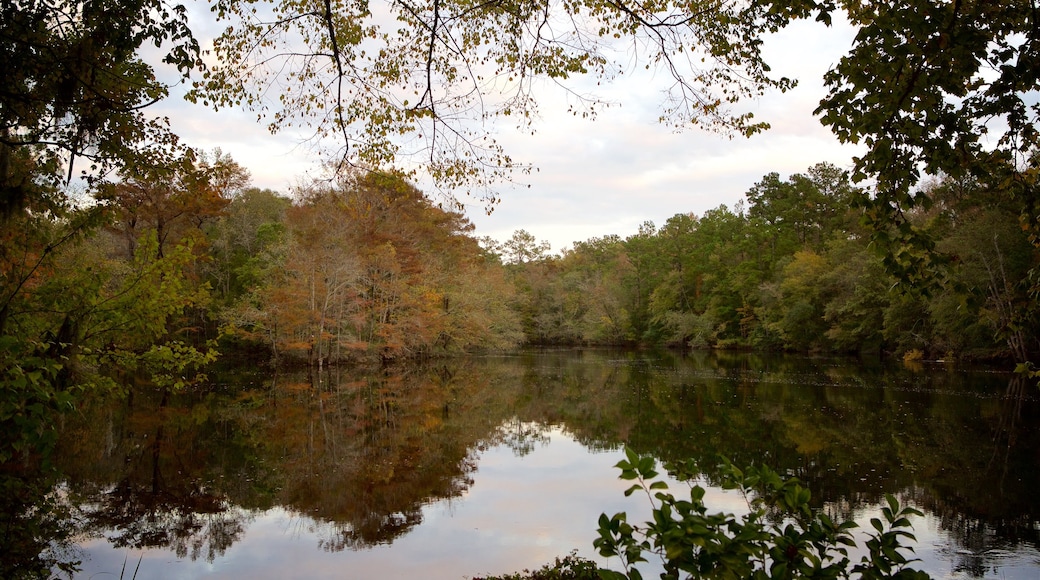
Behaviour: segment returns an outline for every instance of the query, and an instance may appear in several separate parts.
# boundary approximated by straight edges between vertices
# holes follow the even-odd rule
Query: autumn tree
[[[245,324],[255,336],[266,335],[279,353],[308,359],[313,364],[365,358],[405,358],[480,348],[502,348],[516,343],[519,337],[515,316],[508,307],[510,290],[499,264],[488,259],[468,232],[473,228],[461,214],[440,209],[400,176],[374,173],[356,174],[334,186],[317,185],[301,192],[298,200],[286,213],[288,244],[282,268],[261,284],[256,317]]]
[[[167,248],[190,237],[197,243],[203,242],[202,228],[205,224],[215,221],[235,194],[249,183],[249,172],[228,157],[217,151],[212,162],[204,157],[200,159],[190,152],[172,166],[158,167],[137,167],[123,170],[121,181],[105,184],[101,190],[100,199],[107,203],[114,216],[110,229],[125,240],[128,256],[133,256],[138,238],[147,231],[154,231],[158,242],[157,257],[162,258]]]

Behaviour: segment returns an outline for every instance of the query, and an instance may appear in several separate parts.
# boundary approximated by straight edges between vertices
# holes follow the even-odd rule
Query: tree
[[[268,276],[270,268],[280,266],[279,251],[286,237],[285,214],[292,200],[268,189],[246,188],[232,198],[223,215],[206,229],[211,261],[205,269],[215,291],[229,304],[254,289]]]
[[[853,180],[874,182],[873,190],[851,192],[862,206],[887,266],[907,287],[927,288],[942,280],[944,259],[935,250],[935,240],[914,226],[908,213],[935,201],[917,186],[925,174],[976,179],[987,194],[1014,199],[1019,222],[1040,246],[1040,171],[1036,166],[1040,109],[1031,95],[1040,81],[1040,35],[1033,4],[1020,0],[882,2],[786,0],[740,3],[692,2],[497,2],[479,5],[448,0],[393,3],[385,12],[360,3],[282,1],[270,7],[270,18],[252,18],[252,4],[230,2],[217,4],[217,16],[233,21],[214,46],[222,65],[208,72],[192,97],[221,105],[240,102],[263,113],[273,106],[272,130],[294,123],[317,123],[319,135],[340,137],[339,163],[376,167],[395,162],[404,151],[424,151],[426,169],[440,185],[487,185],[518,167],[485,128],[495,119],[509,118],[528,130],[537,114],[535,79],[546,78],[565,87],[571,78],[588,74],[600,81],[620,77],[620,42],[632,42],[648,69],[658,65],[675,79],[661,117],[683,126],[691,121],[749,135],[766,127],[747,113],[733,110],[742,99],[794,85],[790,79],[771,77],[761,49],[770,34],[797,20],[813,18],[827,26],[838,17],[858,30],[853,47],[824,78],[828,93],[815,112],[842,142],[863,143],[866,152],[854,161]],[[798,245],[811,243],[815,252],[824,250],[820,219],[809,196],[813,185],[800,176],[780,189],[790,189],[787,200],[805,199],[810,205],[794,204],[768,216],[794,220]],[[576,92],[575,114],[593,116],[597,98]],[[264,100],[265,93],[280,86],[292,88],[279,93],[279,105]],[[395,31],[381,24],[388,15],[400,23]],[[286,50],[300,38],[306,47]],[[638,307],[635,318],[645,319],[645,308]]]
[[[537,242],[535,236],[523,229],[515,230],[510,238],[502,243],[501,250],[509,263],[516,264],[522,264],[542,259],[550,249],[550,245],[547,241]]]
[[[235,315],[250,337],[263,336],[278,352],[308,359],[312,364],[369,358],[396,359],[482,348],[502,348],[516,343],[519,335],[515,315],[509,310],[510,294],[500,264],[488,260],[476,241],[467,234],[473,228],[462,215],[435,207],[418,189],[397,174],[358,173],[334,186],[318,184],[302,192],[298,201],[286,211],[286,242],[281,267],[270,268]]]
[[[821,284],[828,289],[828,300],[824,308],[824,318],[828,325],[825,335],[832,350],[850,352],[880,352],[883,345],[883,313],[890,302],[889,297],[892,281],[891,276],[886,273],[879,257],[868,249],[862,239],[837,239],[830,242],[824,255],[830,269],[822,276]]]
[[[497,119],[508,119],[529,130],[538,113],[537,81],[544,79],[570,90],[577,102],[571,109],[575,115],[594,116],[599,100],[565,84],[572,76],[591,75],[607,81],[621,76],[630,63],[620,42],[631,40],[648,66],[660,66],[676,81],[662,115],[680,126],[690,122],[750,135],[766,127],[747,112],[729,110],[739,99],[760,96],[766,89],[792,87],[792,81],[772,78],[761,56],[761,35],[777,25],[762,20],[763,8],[720,3],[646,2],[532,2],[513,0],[476,5],[464,0],[422,0],[378,5],[332,0],[314,3],[298,0],[281,0],[258,7],[248,2],[216,2],[213,12],[229,24],[214,44],[215,64],[195,86],[191,99],[216,106],[243,105],[269,118],[269,127],[275,131],[293,124],[315,126],[319,136],[336,138],[340,145],[334,160],[344,165],[384,167],[410,152],[422,152],[423,169],[441,185],[483,187],[491,204],[495,196],[485,188],[519,167],[483,126]]]
[[[184,75],[201,64],[198,45],[187,23],[187,10],[181,5],[172,7],[159,0],[108,0],[97,2],[51,2],[40,0],[12,0],[0,6],[0,77],[5,80],[0,92],[0,211],[4,216],[20,210],[36,195],[35,184],[42,180],[55,185],[73,176],[77,166],[90,182],[102,177],[112,169],[131,165],[159,165],[164,159],[166,150],[177,143],[164,120],[146,117],[144,109],[168,95],[167,86],[157,80],[152,67],[141,60],[141,50],[149,45],[165,47],[164,62],[175,66]],[[21,161],[32,159],[31,172]]]
[[[889,264],[909,282],[922,282],[934,261],[894,249],[910,243],[931,251],[930,241],[907,220],[906,212],[932,199],[914,188],[925,174],[975,178],[992,194],[1015,198],[1022,223],[1040,244],[1040,204],[1035,167],[1038,109],[1029,96],[1040,77],[1033,6],[1021,0],[951,3],[935,0],[863,5],[852,1],[772,0],[744,3],[648,1],[532,3],[513,0],[477,5],[461,0],[420,0],[378,6],[334,0],[282,0],[266,3],[220,0],[211,9],[227,26],[214,43],[212,65],[195,83],[189,98],[217,107],[239,104],[257,111],[273,131],[295,124],[315,127],[316,137],[335,137],[340,146],[333,165],[381,169],[396,165],[410,175],[425,170],[440,186],[482,188],[491,207],[490,184],[521,168],[494,140],[491,122],[508,119],[529,130],[538,115],[537,85],[542,78],[571,91],[574,114],[593,117],[601,102],[569,81],[589,75],[599,82],[620,78],[635,51],[637,62],[662,69],[675,80],[663,103],[661,118],[680,126],[698,124],[746,136],[767,128],[739,105],[768,91],[792,87],[794,80],[772,77],[762,49],[770,34],[795,21],[814,18],[827,26],[839,16],[859,31],[851,51],[824,77],[829,93],[816,112],[841,141],[863,143],[867,152],[856,161],[853,178],[875,180],[877,195],[857,195],[879,231],[876,242],[889,250]],[[141,108],[167,95],[139,54],[147,42],[167,49],[164,59],[186,74],[203,66],[183,6],[170,9],[156,0],[51,5],[37,0],[20,0],[4,5],[3,36],[14,40],[0,62],[0,71],[10,80],[0,106],[0,164],[6,206],[19,204],[31,179],[11,157],[36,158],[38,170],[52,177],[70,169],[74,158],[85,156],[98,163],[98,172],[129,163],[162,164],[161,150],[175,142],[160,122],[141,117]]]
[[[843,229],[847,222],[845,215],[851,211],[850,202],[858,192],[849,181],[847,173],[830,164],[821,163],[810,168],[808,174],[794,174],[783,182],[776,172],[767,175],[747,192],[749,219],[757,221],[771,235],[770,254],[773,259],[807,247],[820,252],[832,231]]]
[[[629,236],[624,240],[622,253],[619,259],[620,271],[622,275],[622,290],[624,297],[624,308],[629,312],[631,330],[633,334],[630,338],[636,341],[654,342],[660,329],[658,324],[653,323],[649,312],[651,296],[661,277],[667,271],[662,262],[656,239],[657,229],[655,224],[648,220],[640,224],[637,233]]]
[[[858,33],[851,51],[824,77],[829,93],[816,111],[841,141],[864,144],[867,152],[856,161],[855,178],[875,178],[877,192],[867,215],[879,226],[899,224],[898,242],[914,241],[920,236],[909,224],[904,211],[933,202],[926,192],[913,192],[922,175],[947,175],[957,179],[968,177],[980,180],[992,195],[1008,195],[1018,200],[1023,224],[1036,235],[1040,230],[1035,160],[1040,109],[1030,95],[1040,81],[1040,48],[1035,9],[1031,3],[1012,0],[949,3],[933,0],[914,0],[910,2],[872,4],[869,8],[853,2],[839,4]],[[819,18],[829,18],[836,4],[814,5]]]
[[[779,332],[788,347],[801,350],[818,349],[825,340],[826,327],[823,320],[826,289],[822,287],[821,280],[829,268],[823,257],[809,250],[795,252],[793,257],[784,267],[777,285],[777,303],[772,306],[773,316],[779,318],[772,323],[773,329]]]
[[[829,91],[816,112],[839,139],[866,146],[853,169],[853,179],[874,181],[873,191],[851,191],[874,228],[874,245],[884,250],[886,266],[908,285],[930,286],[939,279],[936,241],[914,221],[914,211],[937,201],[928,188],[916,189],[926,174],[976,183],[981,195],[1004,198],[1034,246],[1040,245],[1040,201],[1037,162],[1039,108],[1031,94],[1040,79],[1037,27],[1032,5],[1020,0],[985,0],[965,3],[934,0],[871,4],[852,1],[774,0],[740,3],[625,0],[605,4],[596,0],[534,3],[511,0],[476,5],[464,0],[417,0],[377,6],[340,0],[256,2],[215,0],[211,10],[228,25],[214,43],[212,66],[196,79],[189,98],[215,106],[241,105],[254,110],[275,131],[294,124],[314,126],[316,138],[335,137],[339,147],[332,164],[382,170],[396,165],[406,177],[425,170],[441,187],[483,187],[489,206],[495,201],[489,185],[522,168],[493,140],[493,122],[512,121],[529,130],[538,116],[537,88],[543,79],[571,91],[573,113],[593,117],[602,103],[573,82],[585,75],[598,82],[616,80],[632,60],[661,69],[675,81],[662,106],[662,118],[679,126],[698,123],[733,134],[751,135],[766,128],[740,105],[766,91],[793,87],[793,80],[773,77],[762,52],[769,35],[797,20],[814,18],[826,26],[840,17],[858,30],[853,48],[824,78]],[[183,6],[171,8],[156,0],[112,0],[55,4],[38,0],[13,0],[0,8],[0,71],[8,81],[0,92],[0,213],[9,216],[51,204],[70,195],[56,186],[84,168],[90,194],[107,171],[158,171],[176,164],[184,155],[161,119],[150,119],[142,111],[168,93],[143,55],[151,46],[184,77],[204,67]],[[750,221],[781,216],[798,224],[796,245],[823,252],[827,224],[838,218],[794,202]],[[644,339],[661,334],[648,312],[653,283],[629,279],[635,298],[627,303],[633,333]],[[780,200],[812,200],[818,178],[839,184],[830,171],[808,174],[781,185]],[[642,273],[648,253],[635,238],[625,248],[631,271]],[[1029,266],[1026,286],[1015,290],[1033,301],[1040,290],[1035,264]],[[712,310],[733,320],[732,312],[753,307],[745,294],[738,306],[721,300]],[[1010,331],[1024,319],[1008,312],[999,316]],[[995,304],[1020,304],[1007,291]]]
[[[218,150],[212,163],[204,158],[198,160],[191,151],[173,165],[160,167],[146,166],[127,168],[122,171],[124,179],[115,183],[106,183],[101,187],[98,197],[109,205],[115,218],[110,228],[126,240],[128,256],[133,256],[138,238],[146,231],[154,231],[158,241],[157,256],[161,258],[167,248],[190,236],[202,241],[202,226],[220,216],[234,194],[248,184],[250,173]]]

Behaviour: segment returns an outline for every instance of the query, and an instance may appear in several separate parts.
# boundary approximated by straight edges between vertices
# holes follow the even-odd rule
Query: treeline
[[[908,356],[1016,359],[1023,362],[1040,351],[1035,275],[1040,255],[1019,220],[1021,210],[1010,198],[969,183],[937,179],[927,185],[927,198],[935,202],[907,215],[920,242],[917,247],[886,247],[887,234],[863,226],[865,210],[857,202],[865,193],[852,185],[846,173],[827,163],[783,179],[773,172],[754,185],[735,209],[722,205],[699,216],[679,213],[660,227],[646,221],[636,234],[623,239],[612,235],[580,242],[556,257],[524,230],[502,244],[486,239],[484,245],[504,259],[518,289],[518,307],[527,341],[542,344],[661,344],[698,348],[747,348],[838,353],[886,353]],[[919,279],[892,273],[914,271],[891,266],[906,263],[925,265],[930,276]]]
[[[281,360],[315,365],[424,357],[529,344],[569,345],[602,344],[908,354],[914,356],[1030,359],[1038,350],[1036,283],[1038,252],[1019,223],[1020,209],[1001,196],[964,182],[936,180],[928,186],[933,204],[908,216],[932,247],[899,247],[897,259],[931,264],[929,280],[900,280],[883,260],[894,255],[874,247],[886,234],[863,226],[862,193],[840,169],[824,163],[785,179],[767,174],[734,210],[722,205],[701,215],[677,214],[659,228],[648,222],[625,240],[615,235],[578,242],[557,256],[522,229],[504,243],[473,237],[472,226],[462,214],[438,206],[400,175],[358,172],[340,181],[299,187],[292,198],[251,187],[248,172],[220,151],[208,156],[189,156],[163,169],[126,171],[94,195],[101,202],[77,207],[63,193],[40,191],[34,206],[3,217],[1,334],[7,384],[36,385],[51,398],[60,388],[115,374],[139,373],[173,388],[192,384],[199,369],[222,353],[254,347]],[[20,407],[33,398],[8,388],[10,406]]]

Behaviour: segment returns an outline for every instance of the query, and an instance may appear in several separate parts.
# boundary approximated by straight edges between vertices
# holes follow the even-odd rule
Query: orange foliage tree
[[[519,328],[509,304],[511,294],[497,263],[488,262],[474,238],[468,235],[473,226],[460,214],[439,208],[399,175],[372,172],[354,175],[334,186],[315,186],[302,192],[286,216],[289,236],[285,267],[259,291],[259,314],[253,325],[262,326],[277,352],[305,358],[313,364],[363,358],[390,359],[425,356],[477,347],[508,347],[520,340]]]
[[[160,166],[143,166],[124,169],[122,181],[105,185],[99,195],[112,211],[114,219],[110,229],[125,240],[128,255],[133,257],[139,237],[146,231],[154,231],[158,242],[157,257],[161,259],[170,247],[189,238],[195,243],[203,240],[201,227],[221,214],[235,193],[249,184],[249,172],[217,149],[212,159],[188,153],[176,162]]]

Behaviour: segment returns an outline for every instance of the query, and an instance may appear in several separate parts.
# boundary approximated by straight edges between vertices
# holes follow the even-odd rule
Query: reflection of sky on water
[[[920,568],[925,569],[936,578],[955,580],[974,578],[992,578],[1006,580],[1035,580],[1040,577],[1040,553],[1034,548],[1025,544],[1015,546],[1013,551],[994,545],[975,551],[954,546],[949,533],[940,529],[938,518],[926,513],[924,518],[915,518],[914,523],[914,532],[917,539],[916,556],[921,559]]]
[[[168,551],[148,551],[144,555],[137,578],[464,578],[487,573],[503,573],[538,567],[574,549],[587,558],[595,555],[591,544],[600,512],[633,511],[641,501],[622,495],[627,483],[618,480],[614,465],[623,455],[619,452],[593,454],[557,429],[549,433],[550,444],[536,446],[530,454],[518,458],[510,448],[500,445],[481,453],[473,485],[463,497],[426,506],[423,510],[423,523],[391,544],[358,551],[325,552],[318,547],[320,540],[331,533],[333,526],[276,508],[255,516],[242,538],[212,563],[187,559],[179,561]],[[104,540],[93,540],[84,545],[86,556],[81,577],[119,576],[126,556],[128,578],[141,555],[140,551],[114,550]]]
[[[244,535],[213,562],[178,558],[166,550],[137,551],[113,548],[101,538],[84,542],[82,571],[76,578],[217,578],[460,579],[485,574],[501,574],[539,567],[576,549],[580,555],[606,563],[596,555],[592,547],[598,516],[627,510],[630,522],[645,521],[647,499],[638,493],[627,499],[622,492],[631,484],[618,479],[614,464],[623,457],[622,451],[591,452],[558,429],[553,429],[523,457],[504,444],[481,452],[472,487],[461,497],[423,507],[423,523],[392,543],[361,550],[326,551],[320,548],[321,541],[336,532],[334,525],[278,508],[253,514]],[[914,519],[919,565],[939,579],[984,578],[1035,579],[1040,556],[1035,550],[1017,548],[1017,553],[992,549],[981,555],[957,550],[934,517]],[[706,500],[712,511],[742,513],[746,507],[741,496],[709,488]],[[877,510],[856,511],[862,529],[869,529],[869,518],[880,516]]]

